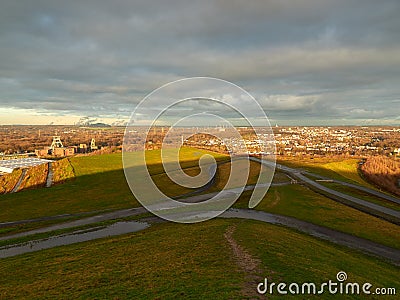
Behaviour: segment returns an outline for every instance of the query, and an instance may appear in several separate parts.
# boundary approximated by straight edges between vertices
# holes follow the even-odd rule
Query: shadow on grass
[[[73,214],[97,210],[114,210],[141,206],[131,192],[128,185],[121,165],[119,169],[101,171],[85,175],[77,175],[75,178],[68,180],[62,184],[55,185],[49,188],[42,188],[25,190],[19,192],[14,194],[8,194],[0,195],[0,222],[4,222],[36,218],[64,214]],[[147,166],[150,171],[155,182],[163,192],[169,196],[176,196],[180,194],[191,192],[193,189],[180,187],[171,180],[166,174],[162,172],[164,166],[160,163],[152,163]],[[185,160],[182,165],[186,169],[195,169],[198,165],[198,160]],[[132,167],[127,169],[127,172],[134,174],[140,174],[140,167]],[[144,180],[139,175],[137,181]]]

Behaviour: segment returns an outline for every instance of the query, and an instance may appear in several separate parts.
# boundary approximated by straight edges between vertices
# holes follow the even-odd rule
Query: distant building
[[[52,154],[55,156],[60,157],[66,156],[70,156],[75,154],[75,148],[73,147],[63,147],[61,148],[54,148],[54,150]]]
[[[90,144],[90,148],[92,152],[93,151],[98,150],[98,147],[96,145],[95,140],[93,137]]]
[[[51,145],[50,147],[54,152],[54,149],[59,148],[63,148],[63,144],[62,144],[60,136],[53,136],[53,140]]]
[[[48,149],[38,149],[40,150],[35,150],[35,152],[36,156],[40,157],[47,156],[50,154],[50,150]]]
[[[94,137],[90,142],[89,146],[86,144],[79,144],[79,146],[75,146],[65,147],[62,142],[60,136],[53,136],[53,138],[51,146],[47,148],[36,150],[35,149],[35,153],[38,157],[49,156],[53,156],[60,157],[71,156],[75,154],[76,153],[89,153],[87,152],[98,150],[99,148],[96,144]]]
[[[88,148],[87,144],[80,144],[77,150],[78,153],[86,153],[88,152]]]

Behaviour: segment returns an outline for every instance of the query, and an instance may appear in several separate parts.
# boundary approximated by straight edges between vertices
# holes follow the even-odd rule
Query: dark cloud
[[[399,104],[400,58],[400,1],[348,0],[316,1],[307,0],[291,1],[127,1],[26,1],[16,1],[2,1],[0,5],[0,109],[18,108],[33,109],[37,112],[64,115],[128,116],[133,107],[150,91],[169,81],[192,76],[210,76],[230,80],[248,90],[259,100],[272,120],[282,123],[302,123],[305,119],[323,123],[343,123],[375,120],[376,123],[396,123],[400,114]]]

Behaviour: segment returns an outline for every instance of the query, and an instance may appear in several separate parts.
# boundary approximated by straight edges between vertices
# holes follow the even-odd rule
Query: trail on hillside
[[[25,177],[27,170],[28,169],[24,169],[23,168],[22,173],[17,183],[14,187],[12,191],[10,192],[13,193],[14,193],[18,191],[23,181],[23,180]]]
[[[48,170],[46,182],[46,187],[51,187],[51,186],[53,182],[53,171],[52,164],[50,161],[48,164]]]
[[[233,234],[236,229],[236,225],[231,225],[233,226],[228,227],[224,235],[224,236],[231,248],[233,253],[233,257],[235,262],[241,271],[245,272],[245,281],[243,285],[241,290],[242,296],[246,297],[250,297],[252,299],[261,299],[260,295],[258,294],[256,289],[257,285],[262,279],[260,275],[261,271],[261,260],[252,256],[249,252],[236,242],[233,236]]]

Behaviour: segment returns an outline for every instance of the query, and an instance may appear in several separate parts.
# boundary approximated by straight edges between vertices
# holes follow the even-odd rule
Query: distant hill
[[[85,124],[84,127],[93,127],[100,128],[98,127],[102,128],[107,127],[107,128],[112,127],[111,125],[104,123],[92,123],[88,124]]]

